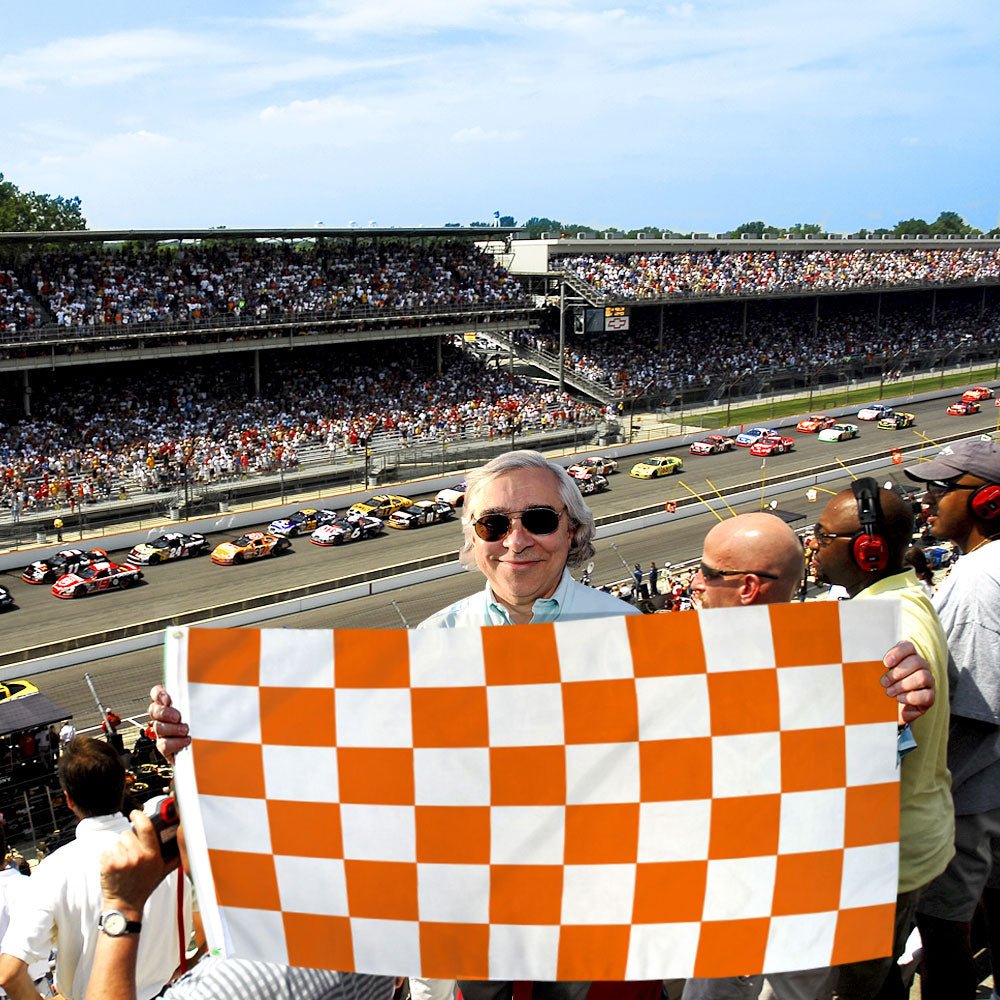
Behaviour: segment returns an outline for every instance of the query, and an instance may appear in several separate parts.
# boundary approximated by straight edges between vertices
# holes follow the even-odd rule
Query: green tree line
[[[79,197],[68,198],[37,193],[33,191],[23,192],[0,172],[0,232],[81,230],[87,228]]]

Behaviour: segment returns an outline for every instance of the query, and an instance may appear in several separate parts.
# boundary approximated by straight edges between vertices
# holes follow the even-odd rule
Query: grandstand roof
[[[153,242],[246,239],[277,240],[296,240],[326,238],[380,238],[411,239],[448,237],[483,241],[506,237],[526,231],[515,227],[424,227],[410,228],[396,227],[376,228],[360,227],[338,228],[313,225],[299,228],[265,229],[224,228],[171,230],[164,229],[144,230],[80,230],[62,231],[0,232],[0,244],[111,242]]]

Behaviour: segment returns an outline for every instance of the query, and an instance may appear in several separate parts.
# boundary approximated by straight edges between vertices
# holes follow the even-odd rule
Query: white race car
[[[837,423],[819,432],[818,436],[818,440],[824,442],[838,442],[851,439],[858,437],[859,429],[856,424],[848,423]]]
[[[447,503],[454,508],[461,507],[464,503],[466,488],[466,484],[464,480],[451,487],[441,489],[436,495],[435,500]]]
[[[859,410],[857,415],[858,419],[865,421],[876,421],[891,416],[893,412],[892,407],[882,403],[873,403]]]
[[[367,539],[381,533],[384,528],[384,523],[381,519],[366,515],[353,515],[346,517],[341,517],[316,529],[310,536],[310,541],[320,546],[334,546],[357,540]]]
[[[605,476],[609,475],[617,470],[618,466],[617,460],[602,456],[586,458],[575,464],[568,467],[567,472],[575,478],[593,473],[598,475]]]

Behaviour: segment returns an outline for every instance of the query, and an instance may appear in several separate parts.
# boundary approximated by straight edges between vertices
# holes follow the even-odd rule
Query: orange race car
[[[232,541],[223,542],[214,549],[210,557],[212,562],[221,565],[234,565],[260,558],[279,555],[291,549],[291,542],[287,538],[261,531],[250,531]]]

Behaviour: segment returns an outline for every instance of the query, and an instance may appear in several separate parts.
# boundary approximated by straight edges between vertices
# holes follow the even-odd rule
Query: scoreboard
[[[585,308],[583,312],[582,323],[578,320],[574,327],[578,334],[629,331],[630,306],[608,306],[603,308]]]

